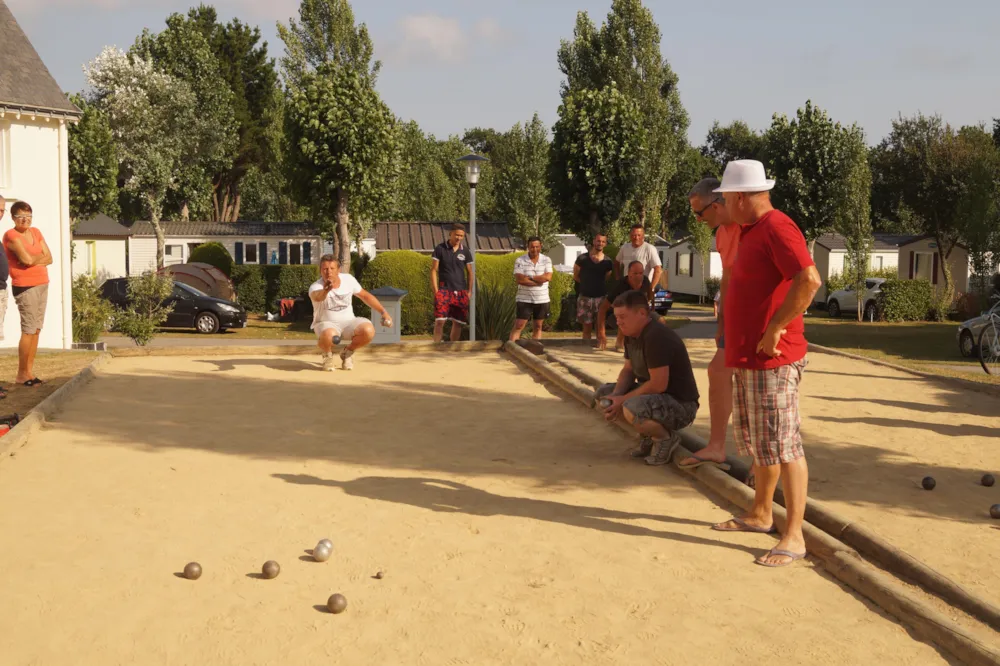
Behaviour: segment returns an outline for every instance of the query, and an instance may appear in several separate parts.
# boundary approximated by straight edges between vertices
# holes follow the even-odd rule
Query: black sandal
[[[23,383],[23,385],[27,387],[31,387],[43,384],[44,382],[37,378],[33,378]]]

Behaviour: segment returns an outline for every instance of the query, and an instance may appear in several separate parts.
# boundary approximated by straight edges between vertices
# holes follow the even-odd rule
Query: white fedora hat
[[[735,160],[727,164],[720,187],[716,188],[713,192],[758,192],[772,190],[776,181],[767,179],[763,164],[756,160]]]

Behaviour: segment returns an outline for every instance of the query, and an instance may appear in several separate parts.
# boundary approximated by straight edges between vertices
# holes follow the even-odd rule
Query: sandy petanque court
[[[1000,572],[995,565],[996,552],[1000,552],[1000,524],[990,518],[989,507],[1000,502],[1000,485],[985,488],[979,483],[984,473],[1000,476],[1000,397],[950,386],[890,368],[827,354],[811,353],[801,387],[801,408],[804,445],[810,469],[809,495],[844,516],[868,526],[891,542],[985,599],[1000,604]],[[621,355],[579,348],[556,352],[598,378],[613,382],[621,366]],[[693,431],[705,439],[709,436],[708,383],[706,369],[715,347],[688,343],[703,401]],[[929,475],[938,483],[932,491],[923,490],[921,480]],[[730,425],[727,452],[736,454]]]
[[[0,462],[0,528],[5,566],[0,571],[0,661],[4,664],[301,664],[332,657],[342,664],[954,664],[809,561],[778,571],[756,566],[752,560],[775,543],[774,536],[716,533],[707,528],[731,511],[675,470],[645,466],[626,457],[630,441],[587,409],[558,395],[500,354],[463,352],[451,354],[360,355],[354,372],[320,373],[312,356],[241,358],[117,358],[16,456]],[[879,510],[923,520],[939,551],[954,548],[937,525],[946,519],[976,530],[977,513],[960,518],[957,479],[975,444],[948,440],[925,448],[950,457],[934,497],[904,487],[906,456],[886,453],[888,442],[827,451],[828,458],[854,458],[859,474],[842,480],[819,471],[828,493],[855,494],[858,511],[887,496]],[[894,419],[889,407],[830,401],[828,413],[860,418]],[[883,464],[899,492],[866,487],[864,468]],[[331,560],[317,564],[305,553],[323,536],[335,543]],[[322,606],[334,591],[346,595],[349,609],[336,617]],[[188,561],[200,562],[205,574],[195,582],[177,576]],[[842,424],[812,418],[810,428],[826,427],[825,441],[834,441]],[[259,579],[260,565],[272,558],[282,565],[275,580]],[[882,400],[916,401],[899,380]],[[963,544],[972,568],[987,545]],[[842,387],[860,379],[831,375],[830,386]],[[984,566],[978,573],[985,589],[996,584]],[[984,527],[977,538],[999,538]]]

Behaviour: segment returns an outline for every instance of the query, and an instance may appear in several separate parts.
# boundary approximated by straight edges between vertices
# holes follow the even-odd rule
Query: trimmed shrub
[[[319,267],[315,265],[251,265],[234,266],[232,278],[239,303],[249,311],[260,314],[267,313],[277,299],[304,296],[308,293],[309,286],[319,278]]]
[[[877,297],[877,302],[880,318],[885,321],[892,322],[915,321],[924,321],[930,318],[935,305],[935,299],[934,290],[930,282],[924,279],[914,280],[902,280],[898,279],[889,279],[883,284]]]
[[[114,318],[114,328],[131,339],[139,346],[145,346],[154,338],[158,329],[166,320],[172,310],[172,306],[163,306],[163,302],[171,295],[173,288],[173,281],[171,277],[150,272],[141,276],[128,278],[127,293],[129,309],[117,309]]]
[[[204,263],[212,265],[222,271],[226,276],[231,278],[234,266],[234,261],[228,251],[221,243],[215,242],[209,242],[198,246],[190,253],[189,263]]]
[[[381,252],[369,262],[360,279],[363,288],[369,291],[385,286],[391,286],[409,292],[402,300],[402,321],[398,323],[403,334],[426,334],[431,330],[433,322],[434,297],[431,291],[430,277],[431,257],[409,250]],[[356,303],[355,312],[360,316],[370,316],[369,308],[363,304],[358,308]]]
[[[515,320],[515,310],[512,305],[516,297],[516,286],[513,282],[505,284],[477,284],[476,291],[477,295],[476,304],[477,339],[506,341],[509,337]]]
[[[75,342],[93,343],[98,341],[102,334],[106,332],[112,324],[115,309],[113,305],[102,297],[100,288],[94,279],[87,275],[80,275],[73,281],[72,292],[72,306],[73,338]]]
[[[708,277],[705,281],[706,296],[709,301],[713,301],[721,286],[721,278],[713,277]]]
[[[513,268],[516,260],[524,252],[518,252],[502,255],[486,255],[480,254],[476,256],[477,271],[476,278],[483,286],[489,285],[500,286],[507,284],[514,284]],[[549,284],[550,308],[550,315],[546,320],[544,326],[546,330],[554,330],[559,321],[562,310],[563,300],[566,295],[575,293],[575,284],[571,275],[555,272]],[[516,289],[510,307],[515,309]]]

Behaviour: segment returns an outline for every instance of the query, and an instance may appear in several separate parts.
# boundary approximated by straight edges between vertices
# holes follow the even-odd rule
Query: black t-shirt
[[[578,294],[590,298],[599,298],[606,295],[606,279],[609,272],[613,270],[613,261],[606,257],[599,262],[594,262],[589,252],[579,256],[574,264],[580,267],[580,281],[578,285]]]
[[[464,242],[460,244],[457,250],[453,249],[449,242],[445,241],[435,248],[432,258],[438,262],[439,289],[444,289],[450,291],[464,291],[468,289],[466,266],[473,262],[467,247]]]
[[[650,368],[669,367],[668,385],[665,392],[675,398],[679,402],[693,402],[699,400],[699,393],[686,347],[677,333],[664,324],[651,320],[636,339],[626,336],[624,341],[625,357],[631,361],[633,374],[640,384],[650,381]]]
[[[607,298],[609,302],[613,305],[615,299],[622,294],[634,289],[628,281],[627,278],[623,278],[615,284],[608,293]],[[644,277],[643,280],[642,285],[639,290],[647,294],[651,288],[651,284],[648,278]]]

